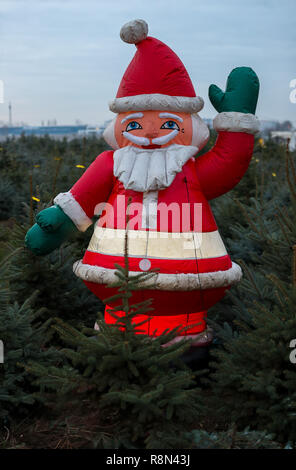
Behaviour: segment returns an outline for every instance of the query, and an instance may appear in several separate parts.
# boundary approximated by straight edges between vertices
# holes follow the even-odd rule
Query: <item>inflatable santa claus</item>
[[[220,235],[209,204],[210,200],[228,192],[238,183],[248,168],[259,123],[255,113],[259,89],[259,81],[254,71],[246,67],[235,68],[229,75],[225,92],[211,84],[208,96],[218,113],[212,124],[219,135],[213,148],[201,156],[196,156],[208,141],[209,129],[197,113],[203,108],[203,99],[197,95],[185,67],[178,57],[167,45],[148,35],[148,26],[144,20],[134,20],[123,26],[120,33],[122,40],[136,45],[137,50],[122,79],[115,99],[110,104],[110,109],[116,116],[104,133],[104,138],[113,149],[101,153],[69,191],[56,195],[53,206],[37,214],[37,222],[26,235],[26,244],[37,255],[47,254],[57,247],[75,230],[85,231],[93,222],[92,217],[99,215],[91,240],[82,260],[74,263],[74,272],[100,300],[109,297],[114,293],[107,285],[116,280],[114,264],[124,265],[125,233],[128,213],[128,251],[130,275],[157,270],[157,274],[144,282],[142,290],[134,292],[132,302],[136,303],[151,297],[154,310],[143,327],[148,335],[159,335],[166,329],[180,327],[180,336],[186,334],[193,338],[193,344],[200,345],[210,340],[205,321],[207,310],[222,298],[229,287],[241,279],[241,268],[231,261]],[[107,305],[105,313],[105,323],[114,323],[115,319],[109,314]],[[133,321],[143,320],[143,315]]]

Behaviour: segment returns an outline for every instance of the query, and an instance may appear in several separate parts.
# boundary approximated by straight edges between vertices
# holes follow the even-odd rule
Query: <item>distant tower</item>
[[[12,127],[12,109],[11,102],[9,102],[9,107],[8,105],[9,111],[9,127]]]

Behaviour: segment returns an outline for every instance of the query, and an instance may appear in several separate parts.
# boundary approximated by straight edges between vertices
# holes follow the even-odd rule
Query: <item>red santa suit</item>
[[[151,298],[153,311],[148,322],[143,326],[148,334],[160,334],[167,328],[195,325],[186,331],[187,335],[199,335],[207,329],[205,319],[207,310],[222,298],[229,287],[241,279],[241,268],[231,261],[220,235],[208,201],[230,191],[241,179],[248,167],[252,154],[255,133],[258,129],[258,121],[254,116],[240,113],[220,113],[214,120],[214,127],[219,134],[213,149],[196,159],[193,152],[175,173],[171,183],[165,188],[142,191],[129,188],[121,177],[116,160],[118,150],[106,151],[99,155],[69,192],[59,194],[54,200],[72,220],[80,230],[86,230],[95,214],[102,214],[95,225],[92,238],[82,260],[75,262],[74,271],[94,294],[103,300],[116,293],[106,285],[116,280],[114,264],[124,265],[124,237],[126,226],[126,213],[129,200],[135,212],[129,216],[131,224],[128,230],[128,250],[130,274],[157,269],[157,274],[144,283],[142,291],[134,291],[131,302],[135,303]],[[182,62],[166,45],[154,38],[146,37],[140,26],[140,40],[133,39],[126,42],[136,42],[137,51],[122,80],[116,98],[109,107],[115,112],[154,110],[196,113],[203,106],[203,100],[196,96],[192,83]],[[204,125],[195,127],[192,148],[198,151],[206,143],[207,135]],[[107,323],[115,323],[107,308],[104,316]],[[114,135],[106,139],[116,148]],[[124,40],[129,39],[128,30],[124,30]]]

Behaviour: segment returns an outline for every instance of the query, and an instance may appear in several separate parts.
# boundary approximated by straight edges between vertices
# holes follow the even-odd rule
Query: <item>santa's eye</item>
[[[170,121],[166,121],[161,127],[161,129],[173,129],[180,130],[178,125],[175,121],[169,120]]]
[[[127,125],[126,130],[127,132],[132,130],[141,129],[142,129],[141,125],[137,122],[136,121],[132,121]]]

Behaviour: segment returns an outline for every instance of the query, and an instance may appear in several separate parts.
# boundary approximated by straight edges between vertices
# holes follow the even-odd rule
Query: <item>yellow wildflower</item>
[[[76,165],[77,168],[85,168],[85,166],[83,165]]]

